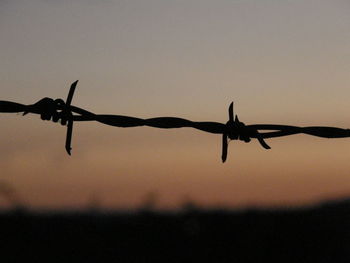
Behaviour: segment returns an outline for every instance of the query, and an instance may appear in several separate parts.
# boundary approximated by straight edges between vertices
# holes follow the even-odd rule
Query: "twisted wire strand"
[[[197,129],[206,132],[216,134],[221,134],[229,132],[227,125],[217,122],[198,122],[176,117],[158,117],[145,119],[134,117],[120,115],[102,114],[96,114],[84,109],[74,106],[70,106],[70,112],[80,115],[72,115],[73,121],[96,121],[110,126],[119,127],[134,127],[145,126],[168,129],[188,127]],[[266,124],[247,125],[238,131],[240,134],[239,139],[244,137],[253,138],[272,138],[292,135],[301,133],[324,138],[341,138],[350,137],[350,129],[344,129],[335,127],[317,126],[302,127],[286,125]],[[54,100],[50,98],[43,98],[34,104],[28,105],[18,103],[9,101],[0,101],[0,112],[12,113],[17,112],[40,114],[43,120],[52,120],[56,122],[61,120],[61,124],[65,125],[68,117],[63,114],[62,110],[65,106],[63,100]],[[260,132],[268,129],[271,132]]]

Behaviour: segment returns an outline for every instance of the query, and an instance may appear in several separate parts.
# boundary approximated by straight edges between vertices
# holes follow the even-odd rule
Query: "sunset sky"
[[[71,82],[80,79],[72,104],[96,113],[115,114],[148,118],[162,116],[175,116],[197,121],[227,122],[227,108],[231,101],[235,101],[235,111],[245,124],[270,123],[303,126],[332,126],[350,129],[350,1],[258,0],[87,0],[56,1],[50,0],[0,0],[0,71],[1,99],[31,104],[44,97],[66,98]],[[233,207],[313,204],[321,200],[350,197],[350,139],[325,139],[302,135],[267,140],[272,149],[267,151],[254,140],[250,144],[234,141],[230,143],[228,161],[221,164],[221,136],[206,133],[189,128],[167,130],[143,127],[126,129],[106,126],[94,122],[76,123],[73,135],[72,156],[67,155],[64,148],[65,128],[55,123],[41,121],[38,115],[0,114],[0,183],[11,185],[28,206],[35,209],[84,208],[94,201],[104,208],[134,208],[140,206],[148,193],[154,193],[158,208],[177,208],[187,200],[192,200],[199,205],[209,207],[218,206]],[[8,201],[0,193],[0,207],[8,207]]]

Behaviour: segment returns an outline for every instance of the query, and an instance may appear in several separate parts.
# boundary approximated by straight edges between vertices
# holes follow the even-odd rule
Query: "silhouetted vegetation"
[[[32,259],[36,262],[70,262],[74,259],[78,262],[231,262],[299,262],[350,262],[350,200],[325,204],[314,208],[274,210],[256,210],[236,211],[188,209],[179,213],[143,211],[133,213],[119,212],[73,212],[31,213],[17,210],[0,214],[0,242],[2,262],[19,262]]]

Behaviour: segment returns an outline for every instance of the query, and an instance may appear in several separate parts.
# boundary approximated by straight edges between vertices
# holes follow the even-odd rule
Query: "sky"
[[[175,116],[197,121],[215,121],[225,123],[228,118],[227,109],[230,102],[235,101],[235,111],[245,124],[268,123],[302,126],[330,126],[350,128],[349,109],[350,87],[350,5],[348,1],[261,0],[147,0],[87,0],[56,1],[48,0],[0,0],[0,75],[1,99],[27,104],[33,103],[44,97],[66,98],[71,82],[79,80],[73,101],[74,105],[102,114],[115,114],[148,118],[162,116]],[[204,207],[300,206],[325,200],[350,197],[350,139],[325,139],[302,135],[267,140],[272,149],[267,151],[254,140],[250,144],[234,141],[230,143],[228,161],[221,164],[221,136],[206,133],[189,128],[167,130],[143,127],[131,128],[117,128],[91,122],[74,124],[72,157],[67,155],[64,148],[65,128],[55,123],[41,121],[38,115],[0,114],[0,182],[11,186],[27,206],[33,209],[85,208],[92,204],[109,209],[131,209],[140,207],[151,194],[158,209],[175,209],[190,201]],[[0,198],[0,207],[9,207],[9,203],[3,194]]]

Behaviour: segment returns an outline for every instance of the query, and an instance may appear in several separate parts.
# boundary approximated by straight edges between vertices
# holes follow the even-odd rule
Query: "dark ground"
[[[19,210],[0,214],[0,262],[22,262],[26,261],[41,262],[296,262],[300,263],[307,262],[319,263],[324,262],[350,262],[350,200],[310,208],[287,210],[277,210],[217,211],[192,210],[179,213],[155,213],[145,211],[136,213],[99,213],[95,212],[71,213],[31,213]]]

